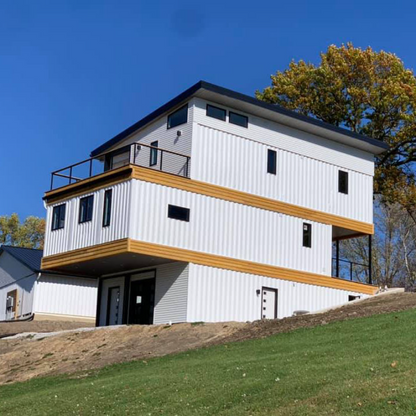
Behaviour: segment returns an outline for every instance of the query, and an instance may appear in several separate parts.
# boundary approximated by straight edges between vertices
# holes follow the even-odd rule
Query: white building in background
[[[97,279],[93,278],[65,275],[41,270],[42,250],[37,250],[8,246],[0,246],[0,321],[20,320],[25,319],[48,320],[57,320],[91,322],[95,321],[97,295]]]
[[[349,264],[348,276],[339,255],[333,266],[332,251],[338,240],[373,234],[373,157],[387,149],[383,143],[223,88],[201,81],[92,152],[90,160],[52,173],[51,190],[44,195],[47,212],[47,228],[43,268],[55,272],[87,275],[99,278],[97,325],[107,325],[124,323],[157,324],[171,322],[250,320],[287,317],[299,310],[313,311],[344,303],[358,296],[373,295],[378,289],[371,284],[371,270]]]

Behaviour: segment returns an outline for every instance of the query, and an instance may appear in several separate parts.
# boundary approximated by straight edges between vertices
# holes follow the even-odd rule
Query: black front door
[[[155,278],[151,278],[153,279],[138,280],[131,282],[129,306],[129,313],[128,324],[153,324],[155,289]]]

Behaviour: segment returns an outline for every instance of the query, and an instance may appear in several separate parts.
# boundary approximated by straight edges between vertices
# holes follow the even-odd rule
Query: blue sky
[[[89,152],[182,91],[201,79],[249,94],[270,84],[270,75],[277,70],[284,70],[292,59],[316,62],[328,45],[353,42],[355,46],[374,48],[396,53],[410,69],[415,67],[416,7],[411,1],[388,2],[384,1],[256,1],[127,1],[59,0],[41,1],[0,0],[0,216],[17,212],[23,220],[28,215],[44,216],[42,196],[50,184],[50,172],[89,157]]]

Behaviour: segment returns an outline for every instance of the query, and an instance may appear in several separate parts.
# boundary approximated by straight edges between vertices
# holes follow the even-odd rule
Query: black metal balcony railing
[[[96,157],[87,159],[77,163],[55,171],[51,175],[51,190],[87,179],[100,174],[126,165],[131,164],[184,177],[189,178],[190,174],[190,156],[185,155],[167,150],[139,143],[134,143],[114,151],[107,152]]]
[[[339,263],[337,265],[337,259],[333,257],[332,262],[332,276],[341,278],[347,280],[365,283],[368,283],[370,280],[370,269],[368,264],[365,264],[351,261],[344,259],[338,259]]]

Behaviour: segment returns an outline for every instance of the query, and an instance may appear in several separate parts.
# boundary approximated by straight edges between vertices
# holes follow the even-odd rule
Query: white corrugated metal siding
[[[37,282],[33,308],[33,313],[39,313],[65,315],[84,317],[95,317],[96,313],[97,291],[98,281],[94,279],[89,279],[70,276],[52,275],[43,274]]]
[[[195,98],[193,119],[194,123],[201,124],[234,135],[298,154],[315,159],[341,167],[349,169],[372,176],[374,173],[374,158],[372,154],[334,141],[293,128],[285,126],[269,120],[237,111],[237,113],[244,114],[249,117],[249,123],[248,128],[246,128],[229,123],[227,114],[227,121],[223,121],[210,117],[206,117],[206,101],[200,98]],[[220,107],[233,111],[233,109],[220,105]],[[193,132],[193,139],[195,139],[195,132]],[[228,156],[233,157],[233,153]]]
[[[133,212],[141,213],[134,218],[130,235],[133,239],[240,259],[327,275],[331,275],[331,226],[309,221],[312,226],[312,248],[302,247],[303,220],[298,218],[192,193],[172,188],[136,180],[133,184]],[[190,222],[185,222],[167,218],[168,204],[190,208]]]
[[[261,295],[257,295],[256,291],[266,287],[278,289],[278,318],[292,316],[294,311],[299,310],[316,311],[348,302],[348,295],[367,296],[358,293],[350,292],[288,281],[197,265],[189,264],[188,296],[188,322],[253,321],[261,318]]]
[[[161,324],[170,322],[175,323],[186,322],[187,318],[188,279],[188,263],[182,263],[176,262],[162,265],[157,267],[156,276],[155,303],[154,320],[154,324]]]
[[[93,192],[94,196],[93,217],[91,221],[85,223],[79,224],[79,202],[81,198],[90,195],[88,193],[79,197],[75,197],[63,202],[51,205],[47,207],[47,226],[45,240],[44,256],[60,253],[67,251],[116,240],[127,237],[130,217],[130,197],[131,181],[127,181]],[[66,212],[65,227],[59,230],[51,231],[53,206],[62,204],[66,202]],[[112,198],[111,224],[107,227],[102,227],[103,215],[103,209],[105,189],[113,189]]]
[[[371,223],[373,206],[372,195],[373,179],[371,175],[365,174],[299,154],[263,144],[215,129],[198,124],[194,129],[191,178],[197,180],[215,184],[309,208],[365,222]],[[338,192],[338,170],[343,170],[349,173],[349,193],[346,195]],[[277,175],[267,173],[267,149],[275,150],[277,154]]]

